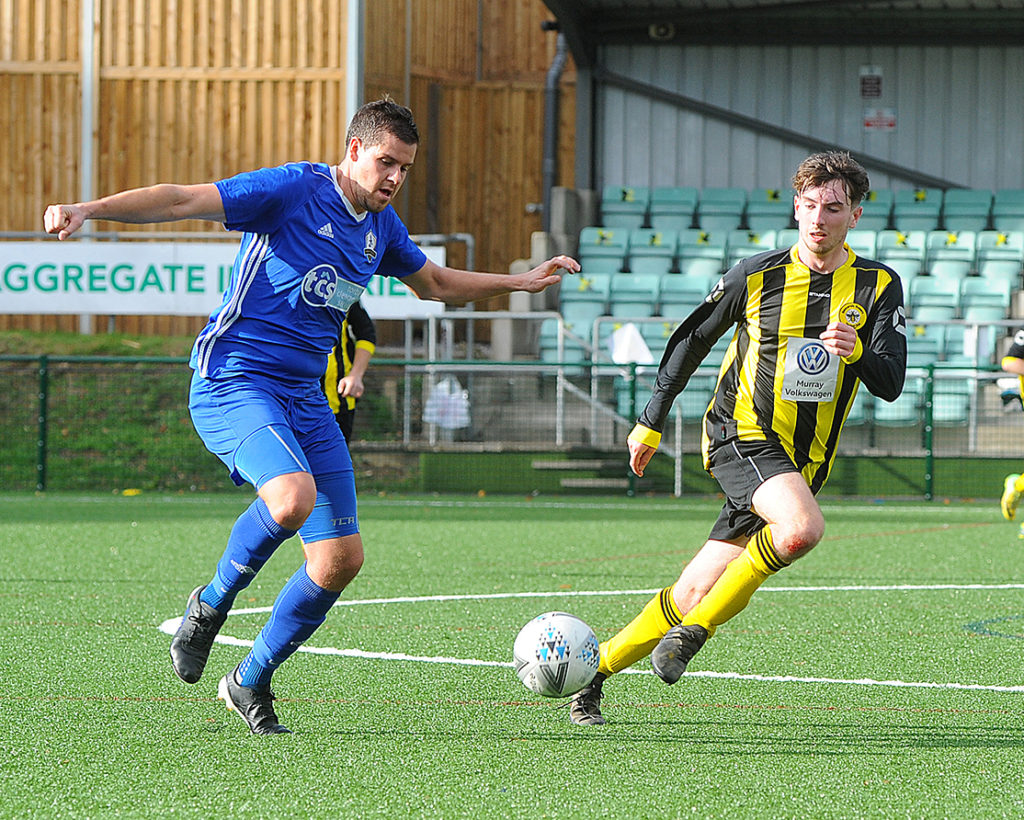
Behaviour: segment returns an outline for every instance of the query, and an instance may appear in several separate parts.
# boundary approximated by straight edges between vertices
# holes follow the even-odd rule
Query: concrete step
[[[628,489],[629,485],[629,478],[565,478],[560,481],[561,488],[570,489]]]
[[[574,470],[593,470],[598,471],[619,468],[625,469],[627,465],[626,459],[568,459],[566,460],[536,460],[531,463],[532,468],[538,470],[559,470],[563,471]]]

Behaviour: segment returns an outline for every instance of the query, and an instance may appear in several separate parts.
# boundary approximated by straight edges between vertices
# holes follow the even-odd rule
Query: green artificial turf
[[[659,499],[367,498],[359,510],[368,562],[320,631],[274,676],[278,713],[293,735],[256,737],[216,699],[216,681],[245,655],[245,646],[217,643],[203,680],[191,687],[173,677],[160,624],[181,614],[188,591],[208,580],[244,498],[228,495],[201,498],[144,493],[136,496],[0,495],[0,817],[538,817],[705,818],[1014,817],[1024,812],[1024,663],[1024,548],[995,505],[825,503],[827,536],[811,554],[775,577],[702,649],[682,681],[670,689],[650,674],[646,660],[605,684],[606,727],[573,727],[564,708],[528,693],[511,670],[511,646],[519,627],[539,612],[560,608],[584,617],[603,641],[626,623],[701,544],[718,510],[716,501]],[[251,642],[282,584],[302,560],[297,540],[284,545],[238,602],[221,635]]]

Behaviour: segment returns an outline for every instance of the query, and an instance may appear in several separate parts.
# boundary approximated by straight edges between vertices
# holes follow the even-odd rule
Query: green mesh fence
[[[714,381],[714,369],[700,370],[677,401],[661,450],[642,481],[629,475],[625,440],[639,407],[649,394],[652,369],[567,367],[531,362],[411,362],[377,359],[366,376],[366,394],[358,404],[351,450],[360,491],[557,493],[590,492],[714,493],[718,489],[699,463],[700,419]],[[44,358],[0,356],[0,490],[201,491],[234,489],[222,464],[206,450],[193,429],[186,404],[191,371],[184,359]],[[851,414],[827,492],[860,495],[997,497],[1003,474],[1024,467],[1024,417],[1019,402],[1006,402],[996,369],[958,369],[938,366],[914,371],[904,399],[896,406],[867,401]]]

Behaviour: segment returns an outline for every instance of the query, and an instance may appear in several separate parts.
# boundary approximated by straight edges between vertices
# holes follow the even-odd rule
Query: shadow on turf
[[[908,725],[884,729],[853,723],[832,723],[788,725],[771,722],[703,722],[674,720],[658,721],[656,727],[649,721],[622,720],[613,714],[606,713],[609,723],[603,727],[586,727],[588,740],[608,740],[616,743],[663,744],[687,743],[687,753],[721,754],[725,750],[748,753],[784,755],[826,754],[848,756],[852,754],[890,754],[911,749],[1024,749],[1024,733],[1013,728],[996,728],[981,726],[973,728]],[[565,741],[565,736],[549,732],[526,736],[524,740]],[[629,729],[629,735],[625,736],[615,729]],[[579,732],[584,727],[573,727]]]

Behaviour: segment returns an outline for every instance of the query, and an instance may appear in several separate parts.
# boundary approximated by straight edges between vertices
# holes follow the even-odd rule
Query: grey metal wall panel
[[[964,186],[985,188],[1024,187],[1024,47],[896,47],[838,46],[760,47],[698,46],[658,46],[609,46],[601,50],[601,61],[609,71],[829,143],[841,145],[869,164],[872,157]],[[601,86],[596,99],[599,127],[596,150],[597,184],[775,187],[786,183],[808,148],[613,87]],[[860,69],[868,65],[881,67],[881,97],[861,98]],[[895,113],[896,127],[891,131],[865,129],[865,110],[884,109]],[[911,181],[876,171],[871,174],[874,187],[907,188]]]

